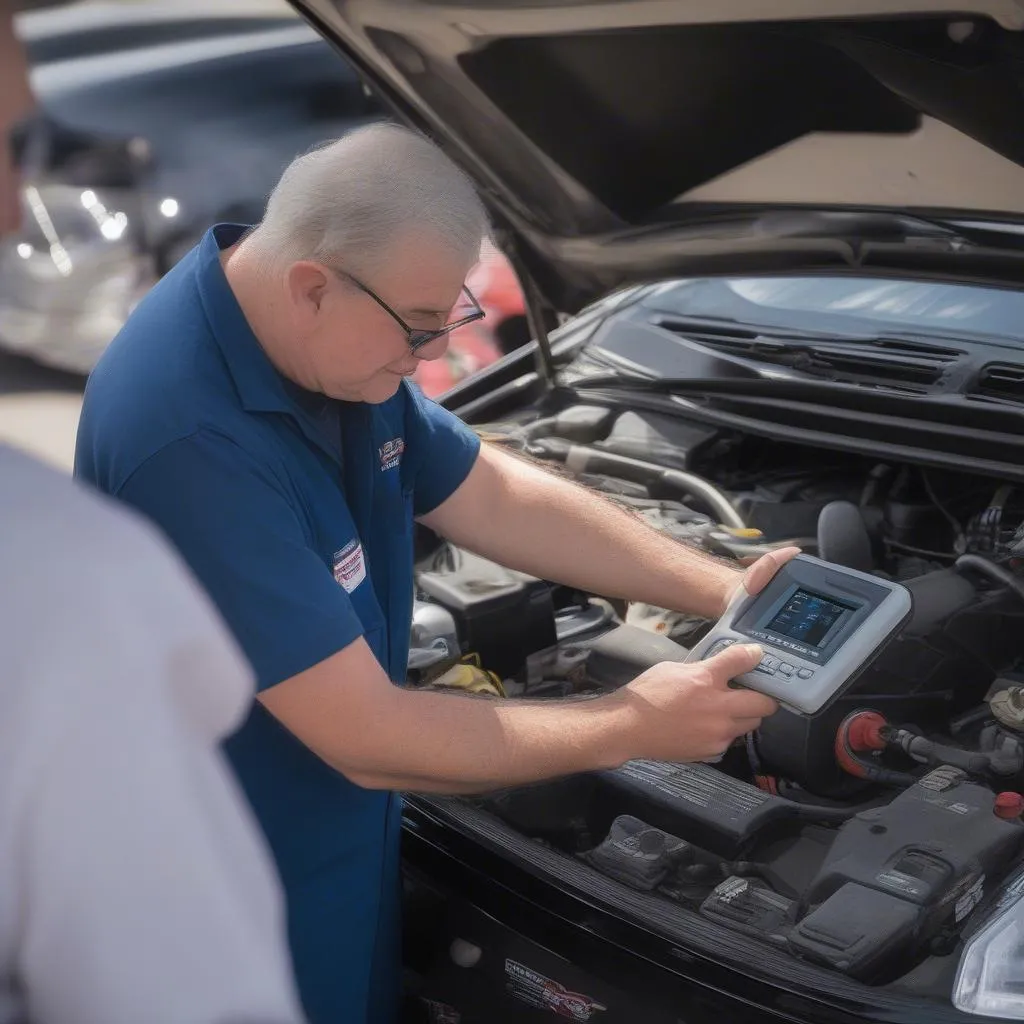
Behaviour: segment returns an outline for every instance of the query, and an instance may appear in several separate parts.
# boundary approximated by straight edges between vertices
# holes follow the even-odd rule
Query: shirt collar
[[[288,414],[295,420],[307,438],[337,461],[338,451],[324,435],[323,427],[313,415],[311,407],[319,396],[308,395],[309,403],[300,400],[300,389],[288,381],[276,370],[254,334],[229,284],[220,261],[221,252],[239,241],[250,226],[230,223],[213,225],[204,235],[199,245],[196,274],[200,298],[214,337],[245,409],[250,412]]]
[[[246,410],[256,412],[292,412],[293,408],[285,390],[283,381],[258,342],[226,278],[220,260],[221,251],[234,245],[248,229],[244,224],[217,224],[206,232],[200,243],[196,271],[200,295],[207,319]]]

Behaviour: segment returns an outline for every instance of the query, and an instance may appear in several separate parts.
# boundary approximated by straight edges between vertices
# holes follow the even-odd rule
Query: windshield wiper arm
[[[965,350],[923,339],[881,335],[847,336],[774,329],[736,321],[662,317],[658,325],[678,335],[687,342],[761,363],[787,366],[807,374],[855,383],[874,384],[890,380],[918,386],[938,384],[953,365],[965,357]]]
[[[589,375],[561,385],[562,389],[574,393],[582,391],[630,391],[663,394],[691,395],[695,397],[711,397],[715,395],[727,395],[793,397],[820,397],[823,390],[837,388],[847,392],[854,391],[856,385],[818,381],[807,381],[789,378],[785,379],[748,377],[680,378],[669,377],[649,378],[627,376],[618,373]]]

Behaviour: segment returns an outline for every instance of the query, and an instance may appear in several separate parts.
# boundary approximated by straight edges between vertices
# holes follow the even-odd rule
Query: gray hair
[[[313,259],[330,266],[358,271],[373,269],[381,262],[394,240],[410,230],[425,230],[470,265],[478,259],[487,228],[486,211],[470,179],[427,137],[395,124],[377,123],[354,130],[293,160],[269,197],[263,220],[251,237],[259,250],[275,261]]]

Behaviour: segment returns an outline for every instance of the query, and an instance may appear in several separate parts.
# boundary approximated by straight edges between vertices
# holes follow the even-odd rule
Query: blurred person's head
[[[448,345],[445,326],[479,314],[463,283],[477,261],[487,225],[484,208],[470,180],[427,138],[398,126],[380,123],[354,132],[298,158],[288,167],[270,197],[263,221],[224,259],[228,277],[254,331],[278,369],[301,386],[343,400],[379,403],[395,395],[402,377],[414,374],[420,360],[441,358]]]
[[[20,184],[11,144],[11,134],[14,127],[33,110],[35,103],[31,87],[26,54],[16,32],[15,13],[33,6],[45,6],[49,4],[35,4],[28,0],[0,0],[0,237],[19,229],[21,215]]]

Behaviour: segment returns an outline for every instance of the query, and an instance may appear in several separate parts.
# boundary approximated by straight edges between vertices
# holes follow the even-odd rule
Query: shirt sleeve
[[[17,832],[19,921],[16,971],[30,1019],[57,1024],[226,1024],[298,1024],[303,1018],[290,968],[283,902],[268,850],[217,744],[225,720],[223,704],[252,693],[251,678],[239,652],[189,576],[162,544],[147,536],[147,542],[82,556],[76,581],[53,596],[52,621],[62,623],[59,640],[41,630],[29,664],[37,714],[21,724],[34,740],[26,749],[26,790]],[[224,699],[191,700],[196,690],[223,691]]]
[[[258,689],[266,689],[309,668],[347,646],[364,632],[350,599],[312,545],[298,511],[298,496],[287,494],[287,485],[229,438],[212,432],[201,431],[166,446],[141,465],[124,484],[118,496],[160,526],[206,589],[255,670]]]
[[[451,412],[424,396],[421,390],[414,384],[407,382],[410,406],[411,435],[416,446],[414,452],[415,468],[413,509],[416,516],[425,515],[447,500],[465,480],[473,466],[480,450],[480,439],[475,432]]]

